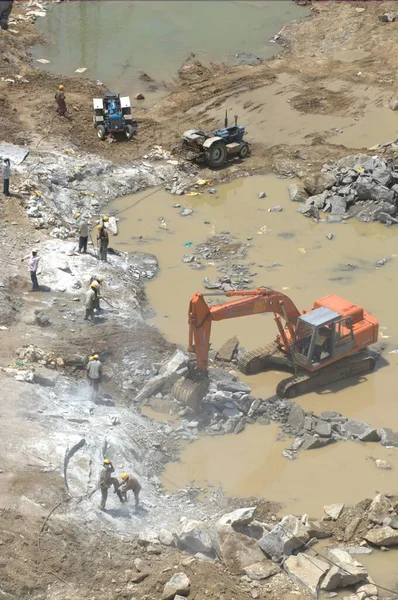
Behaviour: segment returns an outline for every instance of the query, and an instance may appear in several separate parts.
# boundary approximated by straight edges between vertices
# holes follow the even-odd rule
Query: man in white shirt
[[[36,291],[40,290],[37,278],[37,273],[38,265],[41,258],[37,256],[38,252],[36,249],[32,249],[31,255],[27,255],[21,259],[21,262],[25,260],[29,259],[28,265],[28,269],[30,273],[32,284],[32,291]]]

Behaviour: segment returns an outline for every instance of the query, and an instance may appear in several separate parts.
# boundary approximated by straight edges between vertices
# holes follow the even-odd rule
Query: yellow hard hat
[[[88,360],[89,360],[89,362],[93,361],[94,359],[93,355],[92,357],[91,355]]]
[[[80,217],[81,215],[81,213],[80,212],[76,212],[74,215],[75,220],[76,219]]]
[[[100,359],[99,358],[99,356],[100,355],[97,354],[93,355],[93,359],[96,360]]]
[[[109,220],[109,216],[105,215],[104,217],[103,215],[103,220],[104,222],[108,222]]]
[[[97,288],[99,287],[99,283],[95,280],[91,283],[91,287],[93,288]]]
[[[102,283],[104,281],[104,277],[100,276],[96,278],[96,279],[98,283]]]
[[[98,226],[97,224],[97,229],[100,231],[103,227],[100,223]]]
[[[129,477],[130,476],[126,473],[123,473],[121,476],[121,480],[124,481],[128,479]]]
[[[104,464],[111,464],[111,460],[107,458],[106,457],[103,461]]]
[[[64,87],[61,83],[58,88],[60,91],[64,90]]]

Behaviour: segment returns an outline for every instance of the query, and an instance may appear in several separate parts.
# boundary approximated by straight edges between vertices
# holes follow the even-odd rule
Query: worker
[[[76,221],[78,230],[79,238],[79,253],[87,253],[87,247],[89,231],[87,222],[81,214],[81,213],[77,212],[74,216]]]
[[[101,312],[100,304],[101,290],[101,286],[104,280],[105,279],[101,276],[93,275],[90,280],[90,284],[95,281],[99,284],[97,288],[95,288],[95,304],[94,309],[98,311],[96,312]]]
[[[99,359],[98,353],[93,355],[89,357],[89,361],[86,368],[87,377],[91,388],[91,398],[94,403],[97,404],[99,391],[99,385],[101,381],[102,373],[102,365]]]
[[[315,336],[314,354],[314,358],[318,363],[322,359],[327,357],[321,355],[325,352],[329,357],[329,347],[330,335],[331,331],[328,327],[324,326],[317,329]]]
[[[103,466],[100,473],[99,485],[101,493],[101,500],[99,508],[104,511],[108,495],[108,490],[113,484],[114,491],[118,496],[120,501],[123,502],[123,498],[119,490],[119,482],[116,477],[111,476],[114,472],[114,468],[110,459],[106,458],[103,461]]]
[[[109,242],[109,236],[105,226],[104,222],[96,227],[98,231],[97,237],[97,241],[99,242],[99,257],[101,261],[107,262],[107,250]]]
[[[58,90],[55,95],[55,99],[57,104],[57,108],[56,112],[61,116],[65,116],[67,109],[65,98],[64,90],[64,86],[62,84],[58,86]]]
[[[91,320],[91,322],[94,322],[94,310],[96,303],[96,290],[99,286],[98,281],[93,281],[90,285],[90,289],[86,292],[85,307],[85,320]]]
[[[8,197],[10,196],[9,188],[10,170],[10,159],[6,157],[3,160],[2,168],[3,188],[3,194]]]
[[[30,254],[27,255],[21,259],[21,263],[29,258],[28,266],[28,270],[30,273],[32,284],[32,291],[36,291],[40,290],[37,278],[37,272],[38,266],[40,259],[37,249],[33,249]]]
[[[139,504],[139,494],[141,490],[141,485],[136,477],[127,473],[123,473],[121,476],[120,492],[124,500],[127,501],[127,491],[132,490],[134,495],[135,501],[135,508],[138,508]]]
[[[1,0],[0,3],[0,28],[4,30],[8,30],[8,21],[13,5],[13,0]]]

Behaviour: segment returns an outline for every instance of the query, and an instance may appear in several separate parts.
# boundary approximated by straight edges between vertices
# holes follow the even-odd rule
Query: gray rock
[[[307,194],[303,186],[298,184],[292,184],[288,186],[288,192],[291,200],[295,202],[305,202],[307,198]]]
[[[159,532],[159,540],[162,545],[168,546],[172,546],[176,543],[175,542],[173,534],[169,531],[165,529],[161,529]]]
[[[377,494],[373,500],[369,508],[368,519],[373,523],[382,524],[384,520],[389,514],[389,509],[391,508],[391,504],[388,498],[382,494]]]
[[[357,183],[356,191],[357,199],[360,200],[371,200],[373,192],[374,186],[370,178],[360,178]]]
[[[341,159],[336,163],[336,167],[341,170],[344,169],[352,169],[356,170],[362,167],[369,160],[369,156],[364,154],[359,154],[357,155],[350,155]]]
[[[329,564],[313,556],[310,557],[300,552],[297,556],[291,556],[285,561],[283,566],[287,574],[297,583],[305,587],[316,597],[317,597],[320,584],[322,579],[329,569]]]
[[[256,509],[256,507],[246,507],[244,508],[238,509],[232,512],[225,514],[218,520],[217,525],[230,525],[234,527],[237,526],[243,526],[252,523]]]
[[[225,433],[228,434],[232,433],[233,432],[235,428],[237,423],[236,419],[230,418],[225,424],[223,428]]]
[[[332,233],[329,233],[329,235],[328,233],[326,237],[328,240],[332,240],[334,238],[334,234]]]
[[[193,210],[188,208],[184,208],[180,211],[180,215],[184,217],[187,216],[191,215],[193,212]]]
[[[323,209],[325,205],[327,199],[329,195],[330,194],[326,191],[325,191],[320,194],[315,195],[308,198],[306,202],[306,206],[313,206],[319,209]]]
[[[266,559],[258,545],[258,541],[236,530],[230,525],[217,523],[215,535],[215,545],[217,554],[232,574],[243,574],[245,568],[255,563],[260,563]]]
[[[366,423],[362,421],[352,419],[348,419],[345,423],[341,425],[341,429],[343,434],[349,437],[357,438],[364,442],[375,442],[380,441],[380,436],[378,433],[377,429]]]
[[[339,196],[333,196],[330,201],[331,207],[331,214],[334,215],[341,215],[345,214],[347,207],[347,201],[343,198]]]
[[[272,560],[277,561],[281,560],[284,556],[288,556],[295,550],[299,548],[309,540],[309,535],[306,527],[302,525],[298,518],[292,516],[286,516],[272,530],[261,538],[258,542],[260,547]]]
[[[234,434],[238,434],[242,432],[245,429],[246,423],[244,418],[243,418],[239,420],[234,429]]]
[[[392,184],[393,180],[393,178],[390,169],[389,169],[385,167],[381,166],[376,168],[375,168],[373,172],[373,179],[382,186],[384,186],[388,187]]]
[[[174,535],[178,546],[183,549],[188,550],[194,553],[198,552],[205,553],[210,553],[213,549],[213,545],[210,534],[205,524],[201,521],[187,520],[182,525],[180,529]]]
[[[351,539],[355,533],[362,522],[362,518],[361,516],[357,516],[352,519],[347,525],[345,529],[344,539],[347,541]]]
[[[178,595],[185,597],[189,596],[190,588],[190,581],[185,573],[179,572],[181,573],[175,573],[167,583],[165,584],[162,596],[162,600],[173,600],[177,594]]]
[[[204,287],[207,289],[220,289],[221,287],[221,283],[220,281],[216,281],[212,282],[206,277],[205,276],[204,283]]]
[[[395,196],[394,191],[384,186],[380,185],[374,187],[372,194],[372,198],[371,199],[377,202],[382,202],[386,203],[394,204],[394,200]]]
[[[393,431],[389,428],[383,428],[380,432],[381,440],[381,444],[384,446],[389,446],[398,447],[398,433]]]
[[[217,358],[225,361],[230,362],[232,359],[238,347],[239,341],[237,337],[233,336],[228,340],[224,343],[217,353]]]
[[[389,546],[398,545],[398,531],[392,528],[387,526],[373,529],[367,532],[367,533],[364,537],[365,540],[377,546]]]
[[[314,432],[321,437],[323,437],[327,438],[331,436],[332,432],[332,428],[331,423],[321,420],[317,420],[315,425]]]
[[[323,521],[308,521],[307,524],[308,533],[310,538],[325,539],[331,537],[332,533],[328,531],[326,523]]]
[[[336,565],[340,576],[340,582],[334,587],[323,588],[331,591],[339,587],[344,587],[356,584],[367,579],[368,573],[362,564],[351,556],[346,550],[338,548],[328,550],[328,555],[335,565],[332,569],[336,569]],[[334,582],[336,582],[336,574],[335,572]]]
[[[265,198],[268,195],[264,192],[259,192],[258,194],[258,198],[261,199]]]
[[[303,409],[297,404],[293,404],[288,417],[287,424],[290,426],[293,433],[297,433],[303,429],[305,417],[306,415]]]
[[[336,180],[336,172],[326,171],[328,172],[322,172],[306,177],[303,181],[305,189],[311,196],[315,195],[319,195],[325,190],[329,190],[335,184]]]
[[[245,574],[252,580],[256,581],[260,581],[266,579],[279,572],[279,568],[271,561],[264,559],[262,562],[256,563],[244,568]]]
[[[279,205],[276,205],[268,209],[268,212],[281,212],[283,211],[283,207]]]
[[[323,411],[320,415],[320,416],[323,420],[332,421],[338,420],[343,416],[339,413],[334,411]]]
[[[389,108],[393,111],[397,111],[398,109],[398,100],[396,99],[392,99],[389,104]]]
[[[328,505],[323,507],[324,513],[333,519],[333,520],[337,520],[340,516],[344,508],[344,504],[342,503],[334,503],[336,504]]]
[[[306,434],[303,436],[304,442],[302,446],[302,449],[307,450],[315,449],[323,447],[334,441],[332,438],[320,438],[309,434]]]
[[[378,594],[378,589],[376,585],[369,581],[361,583],[357,585],[355,589],[357,598],[360,600],[364,600],[372,598],[377,598]]]
[[[375,462],[375,464],[378,469],[385,470],[391,470],[392,468],[392,466],[386,461],[382,459],[376,459]]]
[[[220,381],[218,384],[218,390],[229,392],[237,392],[250,393],[251,389],[248,385],[242,382],[234,381],[230,381],[226,380],[228,381]]]
[[[304,420],[303,427],[306,431],[311,432],[314,424],[314,420],[309,416],[307,415]]]
[[[349,209],[349,214],[356,217],[359,221],[364,222],[373,222],[379,220],[385,220],[385,214],[390,215],[394,214],[396,211],[395,205],[389,202],[381,202],[377,203],[372,201],[369,201],[363,205],[355,205]]]

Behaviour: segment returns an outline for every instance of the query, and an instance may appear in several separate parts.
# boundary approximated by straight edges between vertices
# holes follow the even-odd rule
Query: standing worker
[[[93,281],[90,285],[90,289],[86,292],[85,307],[85,315],[84,320],[88,320],[90,319],[93,324],[94,322],[94,310],[96,303],[96,290],[99,286],[98,281]]]
[[[65,116],[67,111],[66,101],[65,100],[64,87],[61,83],[61,85],[59,85],[58,90],[55,95],[55,101],[56,99],[57,107],[56,112],[61,116]]]
[[[114,468],[109,458],[105,458],[103,462],[103,466],[101,470],[100,475],[99,485],[101,493],[101,500],[99,508],[104,511],[108,494],[108,489],[113,485],[115,493],[118,495],[120,501],[123,502],[122,496],[119,490],[119,483],[116,477],[111,476],[114,472]]]
[[[101,285],[105,279],[101,276],[93,275],[90,280],[90,285],[95,281],[99,284],[97,288],[95,288],[95,302],[94,309],[98,312],[102,311],[101,310],[100,305],[101,289]]]
[[[13,5],[13,0],[1,0],[0,3],[0,28],[4,30],[8,30],[8,19],[11,13]]]
[[[101,380],[102,374],[102,365],[97,354],[89,357],[89,361],[86,368],[87,373],[87,377],[91,388],[91,398],[94,403],[97,404],[98,397],[99,391],[99,385]]]
[[[29,259],[28,265],[28,269],[30,273],[32,284],[32,291],[36,291],[40,290],[37,278],[37,271],[39,262],[41,258],[37,256],[38,252],[36,249],[33,249],[30,255],[29,254],[22,258],[21,261],[22,262]]]
[[[139,508],[139,494],[142,488],[137,478],[134,476],[127,473],[122,473],[121,478],[122,482],[120,486],[120,492],[124,500],[127,501],[127,491],[132,490],[134,495],[135,501],[135,508]]]
[[[87,247],[89,231],[87,222],[81,214],[81,213],[77,212],[74,216],[76,221],[78,230],[79,238],[79,253],[87,253]]]
[[[99,243],[99,257],[102,262],[107,262],[107,250],[109,243],[109,235],[107,231],[103,221],[103,223],[98,225],[97,228],[98,232],[97,236],[97,240]]]
[[[10,159],[8,158],[4,158],[3,161],[2,167],[3,189],[3,194],[8,197],[10,197],[9,187],[10,169]]]

